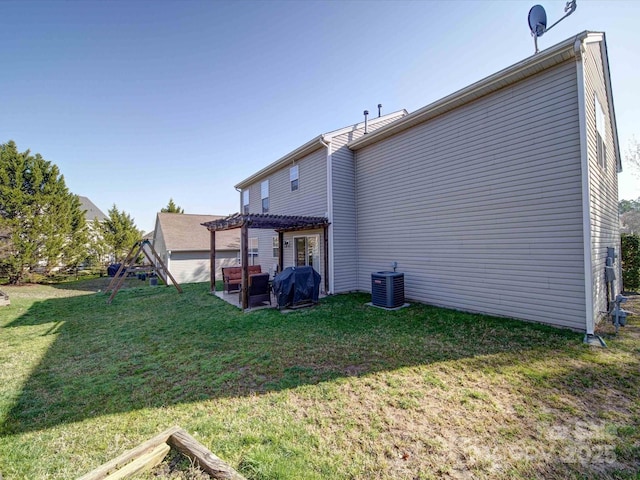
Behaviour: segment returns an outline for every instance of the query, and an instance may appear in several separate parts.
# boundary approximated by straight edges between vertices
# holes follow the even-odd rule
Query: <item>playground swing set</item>
[[[171,281],[180,294],[183,292],[181,287],[169,271],[149,240],[140,240],[133,245],[124,261],[121,264],[108,286],[105,293],[111,292],[106,304],[110,304],[130,273],[141,274],[149,274],[151,278],[154,274],[160,277],[165,285],[169,285],[168,280],[172,280]],[[138,260],[143,254],[150,263],[148,264],[139,264]]]

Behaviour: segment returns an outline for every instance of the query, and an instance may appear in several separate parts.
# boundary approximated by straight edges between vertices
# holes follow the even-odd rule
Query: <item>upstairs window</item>
[[[249,190],[243,190],[242,195],[243,203],[242,201],[243,205],[242,209],[244,215],[249,213]]]
[[[604,110],[597,97],[595,97],[596,134],[597,140],[597,156],[600,167],[604,170],[606,170],[606,126]]]
[[[262,213],[268,213],[269,211],[269,182],[270,181],[266,180],[261,183],[261,189],[262,209]]]
[[[290,179],[291,191],[295,191],[298,190],[299,186],[299,172],[298,165],[296,165],[290,168]]]

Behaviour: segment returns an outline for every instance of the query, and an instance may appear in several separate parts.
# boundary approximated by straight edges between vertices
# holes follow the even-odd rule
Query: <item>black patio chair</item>
[[[269,280],[269,273],[264,273],[262,274],[258,274],[250,275],[249,282],[248,303],[250,307],[260,306],[267,302],[271,305],[271,296]]]

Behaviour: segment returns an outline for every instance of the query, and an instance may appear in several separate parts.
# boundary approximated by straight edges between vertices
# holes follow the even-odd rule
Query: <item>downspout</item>
[[[326,244],[327,244],[327,262],[328,290],[325,294],[328,294],[334,291],[334,260],[333,217],[333,190],[332,167],[331,141],[325,142],[323,135],[319,141],[327,150],[326,160],[327,172],[327,217],[329,224],[326,230],[328,237]]]
[[[243,210],[243,202],[242,193],[242,189],[239,189],[236,187],[233,188],[239,193],[240,199],[239,201],[240,205],[239,211],[242,215],[244,213]]]
[[[584,63],[582,56],[582,41],[578,39],[574,44],[574,50],[576,57],[576,65],[579,120],[582,197],[583,259],[585,296],[585,342],[594,336],[595,327],[594,314],[594,309],[592,253],[590,189],[589,176],[589,163],[587,143],[586,102]]]
[[[360,274],[360,263],[358,238],[359,230],[358,198],[358,172],[357,174],[358,164],[357,159],[358,151],[354,150],[352,153],[352,157],[354,177],[353,189],[354,193],[353,197],[354,201],[353,207],[355,219],[355,232],[353,241],[355,242],[355,278],[356,290],[363,291],[359,288]]]

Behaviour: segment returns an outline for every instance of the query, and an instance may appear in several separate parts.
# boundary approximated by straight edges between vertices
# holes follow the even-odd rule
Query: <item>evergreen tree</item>
[[[106,243],[103,236],[103,225],[97,217],[89,224],[88,233],[89,238],[88,261],[92,267],[106,267],[109,262],[109,247]]]
[[[142,232],[138,230],[131,216],[124,211],[120,212],[115,205],[108,211],[108,217],[102,224],[103,237],[105,242],[108,246],[113,257],[116,262],[120,262],[124,261],[126,256],[135,243],[140,240],[142,236]]]
[[[66,267],[76,269],[88,260],[89,246],[89,227],[86,222],[86,212],[82,210],[80,200],[77,195],[73,195],[71,202],[69,216],[71,227],[71,231],[67,239],[67,247],[63,250],[62,262]]]
[[[635,200],[628,200],[624,199],[619,201],[619,206],[618,210],[620,214],[624,214],[628,212],[640,212],[640,196]]]
[[[77,264],[85,254],[83,250],[86,246],[86,226],[78,197],[69,192],[57,166],[47,161],[39,154],[32,156],[28,150],[21,154],[13,140],[0,146],[0,231],[5,232],[0,240],[3,245],[0,249],[0,272],[9,277],[10,283],[18,283],[38,266],[46,273],[54,267],[63,266],[64,260]]]
[[[180,207],[175,204],[172,198],[170,198],[169,202],[167,206],[167,207],[161,209],[162,214],[163,213],[175,213],[184,214],[184,209]]]

